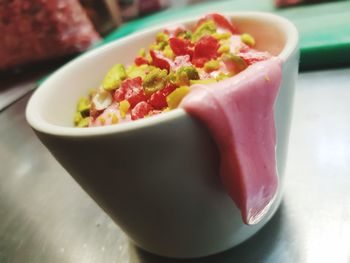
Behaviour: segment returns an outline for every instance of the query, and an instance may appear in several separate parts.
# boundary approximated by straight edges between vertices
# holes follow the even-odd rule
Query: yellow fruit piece
[[[167,96],[166,101],[167,99],[167,103],[170,109],[173,109],[177,107],[183,98],[185,96],[189,93],[190,89],[188,86],[182,86],[176,89],[171,93]]]
[[[112,67],[106,75],[103,81],[102,85],[104,89],[109,91],[112,90],[119,88],[120,85],[122,81],[123,80],[127,77],[124,66],[121,64],[116,64],[116,65]]]
[[[125,118],[126,114],[128,111],[130,107],[130,103],[126,100],[124,100],[119,103],[119,108],[120,114],[123,119]]]
[[[250,34],[246,33],[245,33],[241,35],[241,41],[251,47],[253,47],[255,44],[255,40]]]

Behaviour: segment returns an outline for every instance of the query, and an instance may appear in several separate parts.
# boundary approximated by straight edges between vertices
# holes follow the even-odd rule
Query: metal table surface
[[[239,246],[220,254],[200,259],[186,260],[168,259],[149,254],[129,243],[125,235],[64,170],[41,144],[25,121],[24,112],[28,95],[4,111],[0,113],[0,263],[64,262],[133,262],[255,262],[334,262],[341,263],[350,262],[350,68],[332,70],[302,73],[297,85],[289,154],[286,173],[287,185],[283,203],[275,216],[257,235]]]

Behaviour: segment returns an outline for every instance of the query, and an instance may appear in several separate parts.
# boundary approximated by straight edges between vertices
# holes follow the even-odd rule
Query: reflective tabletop
[[[274,217],[259,233],[244,243],[223,253],[199,259],[183,260],[164,258],[146,252],[134,246],[117,226],[95,203],[63,169],[38,140],[25,120],[24,112],[29,94],[0,113],[0,263],[22,263],[121,262],[204,262],[255,262],[289,262],[346,263],[350,261],[350,68],[333,70],[309,72],[300,74],[296,92],[288,162],[286,173],[286,190],[282,204]]]

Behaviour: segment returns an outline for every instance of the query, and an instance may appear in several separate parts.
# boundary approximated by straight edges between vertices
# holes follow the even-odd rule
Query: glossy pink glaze
[[[209,85],[195,85],[191,87],[191,91],[183,100],[180,106],[205,124],[214,138],[219,148],[221,161],[220,166],[221,178],[225,188],[230,196],[241,211],[243,221],[247,224],[256,224],[263,218],[276,196],[278,185],[278,180],[276,162],[276,134],[274,116],[274,106],[281,82],[281,61],[277,58],[272,58],[265,61],[255,63],[234,77]]]

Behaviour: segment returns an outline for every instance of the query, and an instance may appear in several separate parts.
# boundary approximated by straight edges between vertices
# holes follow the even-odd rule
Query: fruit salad
[[[88,95],[78,101],[77,110],[74,117],[74,125],[78,127],[92,127],[110,125],[131,121],[162,113],[177,108],[181,101],[190,91],[193,84],[206,84],[215,83],[234,76],[256,62],[265,60],[271,57],[270,53],[254,50],[255,40],[250,34],[240,32],[233,23],[220,14],[209,14],[199,20],[193,28],[187,28],[182,26],[164,29],[155,36],[155,40],[148,48],[140,50],[131,65],[115,64],[106,74],[99,87],[90,91]]]

